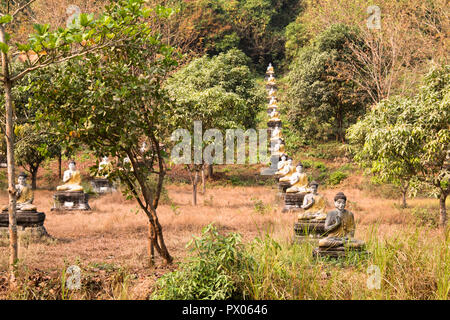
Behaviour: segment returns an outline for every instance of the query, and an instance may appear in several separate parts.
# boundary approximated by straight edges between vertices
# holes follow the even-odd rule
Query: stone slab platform
[[[18,226],[27,227],[36,227],[43,226],[45,219],[45,215],[43,212],[31,211],[26,211],[16,210],[16,220]],[[9,227],[9,216],[8,211],[3,211],[0,214],[0,227]]]
[[[88,203],[89,198],[88,194],[81,191],[70,192],[64,191],[60,191],[55,193],[53,197],[54,201],[53,207],[50,209],[53,211],[69,211],[78,210],[87,211],[91,210],[91,209]]]

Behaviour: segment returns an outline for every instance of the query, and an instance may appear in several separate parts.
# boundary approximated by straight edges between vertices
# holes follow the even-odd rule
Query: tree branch
[[[14,12],[11,16],[13,17],[19,13],[21,11],[30,5],[37,0],[30,0],[29,2],[24,5],[20,7],[16,10]]]

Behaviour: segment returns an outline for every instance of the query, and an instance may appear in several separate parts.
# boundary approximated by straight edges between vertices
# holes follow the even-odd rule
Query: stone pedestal
[[[51,238],[44,227],[45,215],[43,212],[31,211],[26,211],[16,210],[17,232],[19,239],[26,239],[31,241],[35,241],[40,240],[43,238]],[[3,211],[0,214],[0,238],[6,239],[9,238],[9,216],[8,211]]]
[[[289,181],[280,181],[278,184],[278,186],[279,192],[285,194],[287,189],[291,186]]]
[[[70,192],[66,191],[59,191],[53,195],[54,200],[54,204],[51,210],[62,211],[66,211],[81,210],[86,211],[91,210],[90,205],[89,207],[88,201],[89,195],[81,191]]]
[[[278,171],[278,167],[277,166],[280,159],[280,156],[278,155],[271,155],[270,162],[270,167],[261,170],[261,175],[273,175]]]
[[[300,220],[294,224],[294,240],[298,243],[305,241],[314,240],[318,241],[321,238],[323,238],[325,231],[325,220],[319,220],[311,219],[309,220]]]
[[[96,178],[91,181],[91,182],[94,192],[98,193],[99,194],[111,193],[115,191],[115,190],[114,186],[110,183],[108,179],[100,178]]]
[[[297,211],[300,209],[303,202],[303,199],[306,193],[286,193],[284,198],[285,202],[285,205],[282,212],[287,212],[291,210],[296,209],[295,211]]]
[[[277,127],[281,128],[282,126],[282,121],[280,120],[276,121],[268,121],[267,124],[269,129],[273,129]],[[270,132],[271,134],[271,131]]]
[[[334,258],[345,257],[351,252],[359,254],[367,254],[367,251],[365,249],[365,245],[357,246],[359,247],[345,245],[341,245],[333,247],[323,247],[319,245],[319,247],[315,248],[313,251],[313,256],[316,257],[330,257]]]

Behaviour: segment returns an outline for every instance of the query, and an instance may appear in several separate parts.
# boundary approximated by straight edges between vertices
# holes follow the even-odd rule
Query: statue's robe
[[[16,209],[19,210],[27,211],[36,210],[36,206],[32,204],[32,203],[34,199],[34,195],[33,191],[31,187],[27,185],[24,186],[20,185],[16,185],[17,194],[16,203]],[[8,210],[9,205],[5,205],[2,209],[3,210]]]
[[[364,245],[364,242],[359,240],[353,239],[355,231],[355,223],[353,214],[347,210],[345,210],[341,213],[336,209],[328,212],[325,222],[325,230],[327,233],[327,238],[319,240],[319,247],[338,247],[344,245],[351,247],[360,247]],[[331,230],[330,226],[331,228],[335,223],[339,223],[337,227]]]
[[[288,193],[305,192],[307,191],[308,183],[308,178],[306,174],[302,172],[298,174],[298,181],[291,185],[292,186],[285,191]],[[295,173],[291,176],[291,180],[293,178]]]
[[[68,180],[64,179],[66,180],[65,184],[62,185],[57,187],[57,191],[83,191],[83,187],[81,185],[81,175],[79,171],[78,170],[74,171],[66,170],[68,171],[64,172],[64,176],[68,176],[71,172],[71,176]]]
[[[325,212],[326,204],[326,202],[323,196],[319,194],[309,193],[304,197],[303,206],[304,204],[304,206],[310,203],[311,203],[312,198],[314,201],[312,205],[312,206],[307,209],[303,212],[299,214],[298,219],[301,220],[305,220],[315,218],[313,219],[320,220],[325,220],[327,216]]]

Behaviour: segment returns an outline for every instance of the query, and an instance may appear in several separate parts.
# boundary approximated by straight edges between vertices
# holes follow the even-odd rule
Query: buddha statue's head
[[[18,184],[23,186],[27,186],[26,185],[27,174],[23,172],[19,174],[18,179]]]
[[[71,160],[69,163],[68,168],[69,166],[69,170],[74,171],[76,170],[76,164],[74,160]]]
[[[345,209],[346,203],[347,198],[343,192],[340,192],[336,194],[334,198],[334,202],[335,206],[339,211],[343,211]]]
[[[318,187],[318,183],[316,181],[312,181],[309,185],[310,185],[310,190],[311,188],[312,193],[317,194]]]
[[[102,161],[103,163],[107,163],[108,162],[108,158],[109,157],[106,156],[102,157]]]
[[[292,160],[293,162],[292,158],[288,158],[287,161],[288,165],[291,166],[292,164]]]
[[[301,173],[302,173],[303,169],[303,166],[300,161],[296,166],[296,172]]]
[[[286,155],[283,154],[281,157],[281,161],[284,161],[282,162],[286,161]]]

